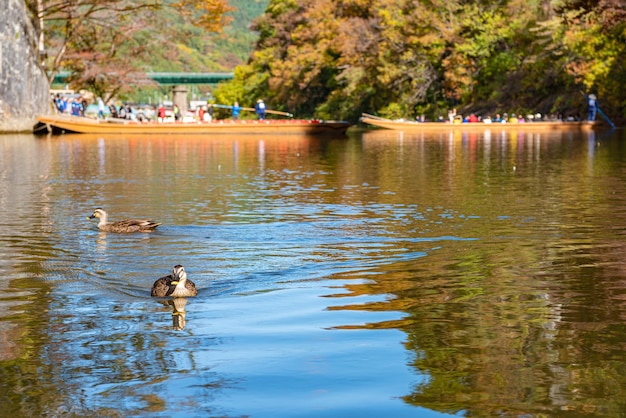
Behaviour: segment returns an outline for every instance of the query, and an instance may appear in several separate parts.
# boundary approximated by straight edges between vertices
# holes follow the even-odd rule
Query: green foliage
[[[235,79],[240,82],[224,83],[214,91],[213,95],[216,100],[216,103],[223,104],[231,104],[237,101],[241,106],[248,107],[253,103],[253,98],[248,93],[249,85],[242,83],[241,80],[248,78],[249,72],[249,66],[240,66],[235,69]]]
[[[229,0],[229,4],[236,9],[226,14],[233,19],[221,33],[211,33],[186,23],[179,17],[170,13],[159,13],[155,16],[160,22],[158,26],[169,29],[158,34],[152,31],[147,36],[158,37],[158,47],[152,50],[150,58],[143,62],[143,67],[149,71],[188,72],[224,72],[231,71],[238,65],[245,63],[248,59],[257,39],[258,35],[248,29],[253,19],[262,14],[270,0]]]
[[[399,103],[391,103],[379,111],[380,115],[387,118],[392,119],[399,119],[404,117],[408,113],[408,109],[404,106]]]

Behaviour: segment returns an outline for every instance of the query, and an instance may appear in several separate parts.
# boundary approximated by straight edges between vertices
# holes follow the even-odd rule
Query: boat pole
[[[286,112],[268,109],[264,111],[269,114],[274,114],[293,118],[293,114]],[[241,110],[246,111],[252,111],[256,112],[256,108],[245,107],[241,107]]]
[[[614,129],[616,128],[614,124],[606,115],[600,108],[596,100],[596,105],[598,113],[608,122],[612,129]],[[580,91],[583,95],[588,103],[589,99],[589,98],[584,92]]]
[[[281,111],[275,110],[266,109],[266,113],[279,115],[288,117],[293,118],[294,115],[290,113]],[[227,105],[217,104],[213,104],[214,107],[232,109],[233,106]],[[256,109],[255,108],[245,107],[240,107],[240,110],[245,111],[256,111]]]

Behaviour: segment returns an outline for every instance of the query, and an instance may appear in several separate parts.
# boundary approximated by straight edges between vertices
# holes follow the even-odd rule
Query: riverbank
[[[0,135],[5,134],[10,134],[23,133],[25,134],[33,132],[33,128],[37,122],[35,118],[6,118],[0,113]]]

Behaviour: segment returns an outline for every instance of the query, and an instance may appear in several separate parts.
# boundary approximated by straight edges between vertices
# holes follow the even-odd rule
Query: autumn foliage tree
[[[556,7],[558,15],[564,23],[562,27],[563,41],[564,48],[568,51],[570,58],[567,64],[567,72],[572,75],[581,88],[598,94],[603,108],[610,111],[618,121],[626,121],[626,98],[623,93],[623,86],[626,80],[626,4],[620,0],[596,0],[592,1],[570,0],[562,0]]]
[[[518,0],[481,1],[449,0],[272,0],[265,14],[257,20],[254,28],[259,32],[259,40],[247,66],[239,70],[233,82],[218,91],[225,96],[244,95],[240,102],[260,96],[270,100],[272,106],[300,115],[357,120],[362,111],[389,117],[413,117],[422,113],[433,119],[446,113],[448,108],[457,107],[460,111],[486,114],[497,111],[575,114],[585,106],[580,90],[600,93],[602,103],[613,106],[613,114],[623,112],[624,105],[612,99],[618,88],[605,86],[625,81],[623,12],[624,8],[615,0],[578,1]]]
[[[208,32],[218,31],[229,21],[226,13],[232,9],[225,0],[182,0],[175,2],[160,0],[137,1],[129,0],[25,0],[40,34],[39,49],[45,55],[44,64],[50,79],[54,78],[60,69],[71,71],[69,82],[79,88],[86,88],[106,99],[114,97],[126,88],[149,83],[141,66],[142,61],[156,48],[162,48],[165,40],[185,36],[176,32],[175,27],[163,21],[163,13],[155,13],[167,9],[177,18],[191,23]]]

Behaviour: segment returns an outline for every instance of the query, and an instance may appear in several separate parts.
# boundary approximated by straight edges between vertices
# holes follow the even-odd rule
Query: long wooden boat
[[[585,130],[592,129],[603,126],[602,122],[573,121],[543,121],[516,123],[484,123],[484,122],[472,123],[421,122],[401,120],[391,120],[363,113],[361,120],[363,123],[380,128],[410,132],[459,131],[482,131],[489,130],[493,131],[512,130],[523,130],[527,131],[536,130]]]
[[[68,133],[91,134],[140,134],[145,135],[166,134],[259,134],[263,133],[272,134],[344,134],[351,124],[344,121],[304,120],[298,119],[272,120],[220,120],[209,122],[168,122],[164,123],[150,122],[142,122],[118,119],[107,119],[101,120],[84,117],[61,115],[38,116],[39,124],[34,128],[41,133],[50,133],[57,134]]]

